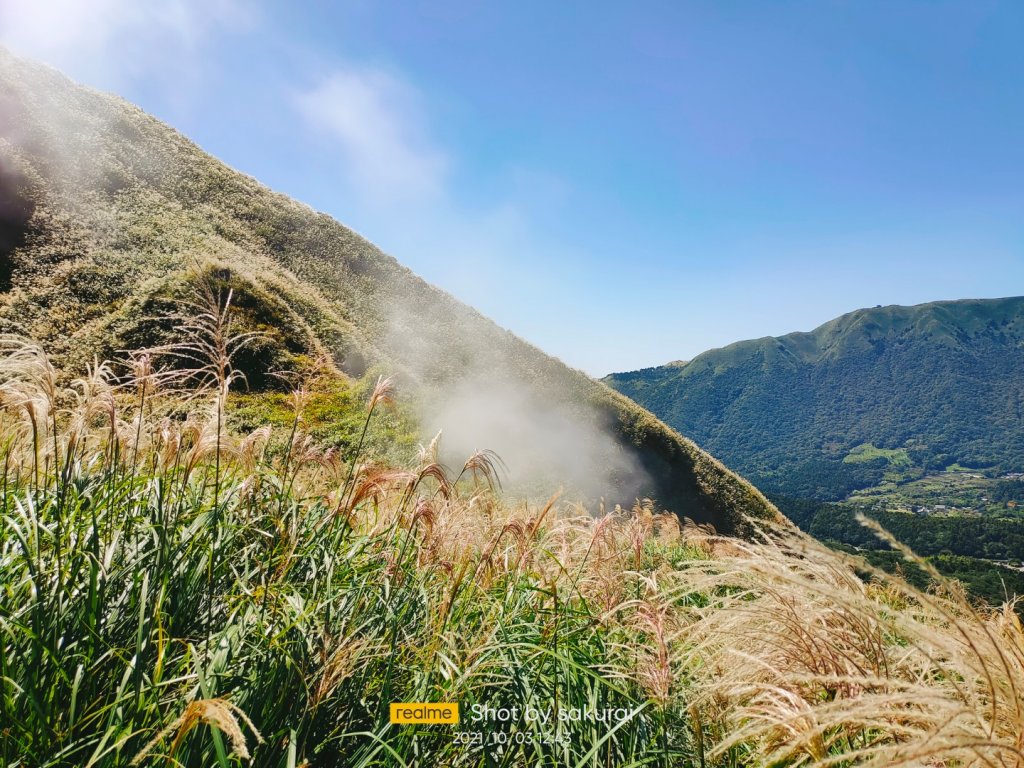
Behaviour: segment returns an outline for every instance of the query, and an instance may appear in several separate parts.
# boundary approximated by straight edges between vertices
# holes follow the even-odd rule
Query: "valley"
[[[768,494],[792,521],[822,541],[861,553],[891,571],[901,559],[856,520],[859,514],[878,521],[901,542],[932,561],[940,571],[962,580],[974,596],[993,603],[1024,593],[1024,580],[1006,568],[1024,562],[1024,483],[1020,482],[1024,468],[1024,297],[861,309],[835,319],[810,332],[741,342],[702,354],[688,362],[606,376],[606,381],[723,458]]]

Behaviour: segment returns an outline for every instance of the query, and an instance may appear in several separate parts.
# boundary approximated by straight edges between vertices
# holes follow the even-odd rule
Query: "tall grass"
[[[216,297],[191,332],[198,365],[160,369],[157,349],[120,371],[99,364],[70,382],[29,341],[3,338],[0,364],[2,493],[0,566],[0,764],[7,766],[252,765],[267,766],[643,766],[781,764],[1023,765],[1024,634],[1013,610],[976,609],[948,583],[945,594],[924,594],[882,573],[866,584],[841,557],[795,533],[774,532],[755,543],[720,538],[643,504],[597,516],[554,498],[540,506],[501,498],[497,457],[481,451],[454,472],[439,464],[434,443],[408,468],[382,466],[365,453],[363,439],[340,452],[319,446],[304,430],[303,410],[317,379],[293,380],[293,420],[287,431],[234,434],[225,428],[224,405],[234,377],[229,353],[243,341],[231,336],[227,297]],[[387,705],[394,701],[453,701],[463,707],[460,727],[391,725]],[[471,722],[472,706],[553,711],[552,721]],[[388,380],[380,380],[367,405],[362,435],[395,396]]]
[[[498,458],[481,451],[455,473],[437,463],[435,445],[425,449],[418,465],[402,469],[378,466],[357,447],[347,461],[315,445],[302,430],[303,382],[294,391],[295,418],[290,434],[276,437],[265,429],[238,436],[224,431],[223,405],[232,376],[230,365],[213,371],[212,386],[195,388],[183,405],[181,383],[193,376],[176,369],[160,374],[140,355],[133,374],[119,381],[109,366],[96,366],[88,377],[64,386],[38,346],[7,338],[3,364],[3,542],[0,551],[0,679],[0,762],[5,765],[233,765],[250,758],[256,765],[666,765],[688,753],[679,711],[649,698],[640,680],[629,676],[632,642],[625,621],[600,614],[592,595],[603,590],[599,575],[640,582],[619,572],[613,529],[626,529],[625,519],[606,525],[596,541],[582,510],[505,506],[498,497]],[[574,720],[555,725],[464,721],[461,729],[503,742],[514,729],[528,729],[525,744],[458,743],[451,728],[392,726],[387,717],[391,701],[457,701],[466,716],[474,703],[496,708],[617,709],[626,714],[620,725]],[[393,395],[383,380],[370,397],[366,426]]]
[[[754,544],[707,538],[708,547],[727,546],[729,555],[712,558],[691,569],[673,594],[703,596],[707,601],[690,615],[680,664],[696,673],[690,692],[692,705],[711,726],[710,758],[716,760],[738,755],[758,764],[873,765],[957,765],[1024,766],[1024,632],[1012,602],[996,609],[972,604],[958,583],[944,579],[928,562],[916,556],[867,519],[865,523],[929,573],[938,588],[927,594],[878,569],[867,583],[853,569],[873,570],[862,561],[841,555],[802,535],[778,537]]]

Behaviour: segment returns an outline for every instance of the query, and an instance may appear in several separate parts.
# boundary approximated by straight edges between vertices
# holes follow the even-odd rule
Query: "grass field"
[[[885,458],[891,466],[897,467],[909,465],[911,461],[906,449],[886,449],[878,448],[870,443],[864,443],[850,450],[843,460],[846,463],[856,463],[872,461],[877,458]]]

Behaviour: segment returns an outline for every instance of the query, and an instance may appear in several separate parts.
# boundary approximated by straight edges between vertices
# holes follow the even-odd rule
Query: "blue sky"
[[[115,91],[169,123],[233,166],[355,228],[426,278],[562,360],[596,375],[683,359],[731,341],[810,328],[861,306],[1024,294],[1024,4],[1015,0],[639,2],[369,2],[247,3],[240,0],[92,0],[0,0],[0,41],[95,87]]]

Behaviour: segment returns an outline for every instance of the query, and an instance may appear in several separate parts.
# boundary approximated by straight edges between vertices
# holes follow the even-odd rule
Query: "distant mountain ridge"
[[[1024,466],[1024,297],[930,302],[914,306],[889,306],[855,310],[810,331],[744,341],[700,354],[689,362],[608,375],[604,380],[743,473],[765,490],[830,499],[878,480],[887,463],[885,456],[859,446],[905,451],[908,462],[927,470],[955,464],[997,471],[1020,471]]]
[[[243,326],[263,333],[242,362],[253,387],[269,386],[266,371],[288,369],[303,359],[326,355],[350,378],[364,377],[370,370],[399,374],[403,396],[420,404],[429,438],[439,426],[445,430],[444,444],[468,452],[482,447],[519,452],[502,456],[512,467],[525,462],[550,485],[590,483],[589,496],[631,505],[637,495],[649,495],[674,512],[735,532],[747,518],[780,519],[777,511],[754,487],[624,397],[530,345],[426,282],[344,225],[263,186],[212,157],[177,132],[123,100],[76,85],[55,70],[19,59],[0,47],[0,331],[38,339],[61,364],[78,371],[93,360],[161,341],[171,330],[153,320],[182,293],[182,287],[197,270],[234,290],[236,315]]]

